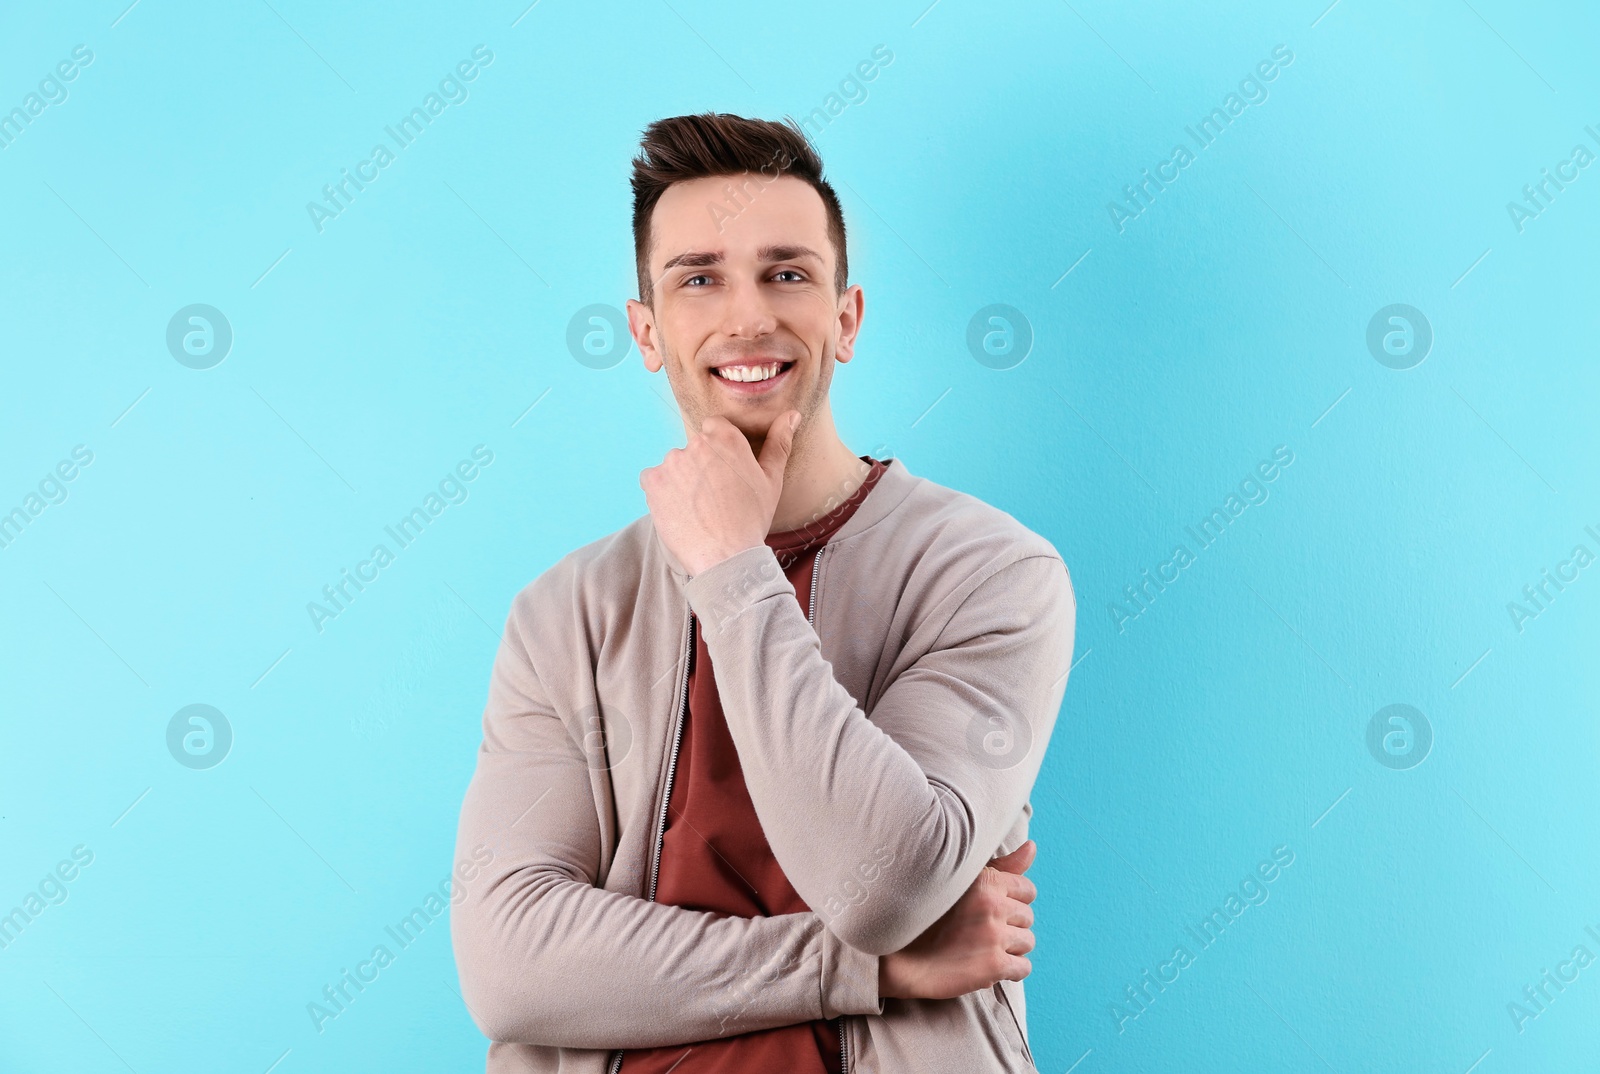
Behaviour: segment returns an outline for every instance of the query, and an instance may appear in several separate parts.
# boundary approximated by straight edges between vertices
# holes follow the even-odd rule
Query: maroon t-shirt
[[[660,903],[727,915],[773,916],[810,910],[791,885],[769,847],[744,780],[739,757],[720,704],[708,650],[697,622],[683,732],[670,792],[656,896]],[[818,1020],[690,1044],[627,1051],[621,1069],[628,1074],[743,1074],[750,1071],[784,1071],[796,1074],[836,1074],[840,1066],[838,1028],[834,1020]],[[886,463],[862,456],[872,466],[865,480],[849,498],[810,525],[765,538],[794,588],[802,611],[808,608],[815,555],[856,510],[885,470]],[[729,995],[730,1014],[739,1008],[737,992]]]

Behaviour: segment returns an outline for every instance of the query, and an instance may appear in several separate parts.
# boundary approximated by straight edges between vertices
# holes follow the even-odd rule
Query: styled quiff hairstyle
[[[639,155],[632,161],[633,230],[640,301],[653,306],[653,283],[649,271],[651,213],[665,190],[674,183],[712,176],[758,173],[759,178],[745,183],[771,181],[785,174],[807,182],[821,196],[828,219],[828,235],[836,254],[835,290],[840,295],[848,285],[845,223],[840,203],[832,186],[822,178],[822,161],[798,124],[788,117],[783,123],[709,112],[661,119],[650,124],[643,132]],[[730,216],[739,202],[730,203]]]

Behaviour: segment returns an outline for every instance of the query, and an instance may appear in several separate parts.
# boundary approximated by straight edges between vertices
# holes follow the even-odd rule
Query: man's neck
[[[768,533],[783,533],[805,527],[835,508],[858,489],[870,470],[870,466],[853,453],[839,438],[830,419],[802,429],[793,446],[786,470],[783,487]],[[759,455],[761,444],[752,444],[752,449]]]

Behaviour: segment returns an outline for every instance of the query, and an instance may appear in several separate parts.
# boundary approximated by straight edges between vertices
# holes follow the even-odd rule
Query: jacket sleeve
[[[688,580],[685,592],[701,622],[726,718],[757,814],[776,857],[796,890],[846,945],[880,955],[900,950],[940,917],[973,882],[1025,808],[1063,697],[1074,643],[1075,598],[1065,564],[1055,555],[1025,555],[958,589],[928,629],[938,631],[923,656],[899,672],[867,715],[837,680],[772,550],[764,544],[737,553]]]
[[[881,1013],[877,957],[847,947],[812,913],[746,918],[688,910],[598,888],[600,832],[591,782],[597,775],[583,747],[551,705],[527,656],[526,638],[516,622],[530,611],[525,590],[514,607],[494,662],[478,760],[460,813],[450,930],[465,1003],[480,1030],[491,1040],[572,1048],[654,1047],[686,1043],[849,1013]]]

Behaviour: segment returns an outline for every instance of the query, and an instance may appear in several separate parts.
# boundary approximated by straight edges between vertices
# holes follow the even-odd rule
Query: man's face
[[[755,442],[762,440],[775,417],[792,408],[803,415],[796,442],[802,438],[813,415],[826,408],[833,361],[849,361],[864,305],[860,286],[850,286],[842,296],[834,292],[836,257],[828,237],[826,212],[821,197],[805,181],[785,175],[773,180],[753,172],[742,176],[711,177],[672,184],[653,208],[649,270],[654,283],[652,306],[628,302],[630,330],[651,373],[664,368],[688,429],[698,431],[705,417],[721,414]]]

